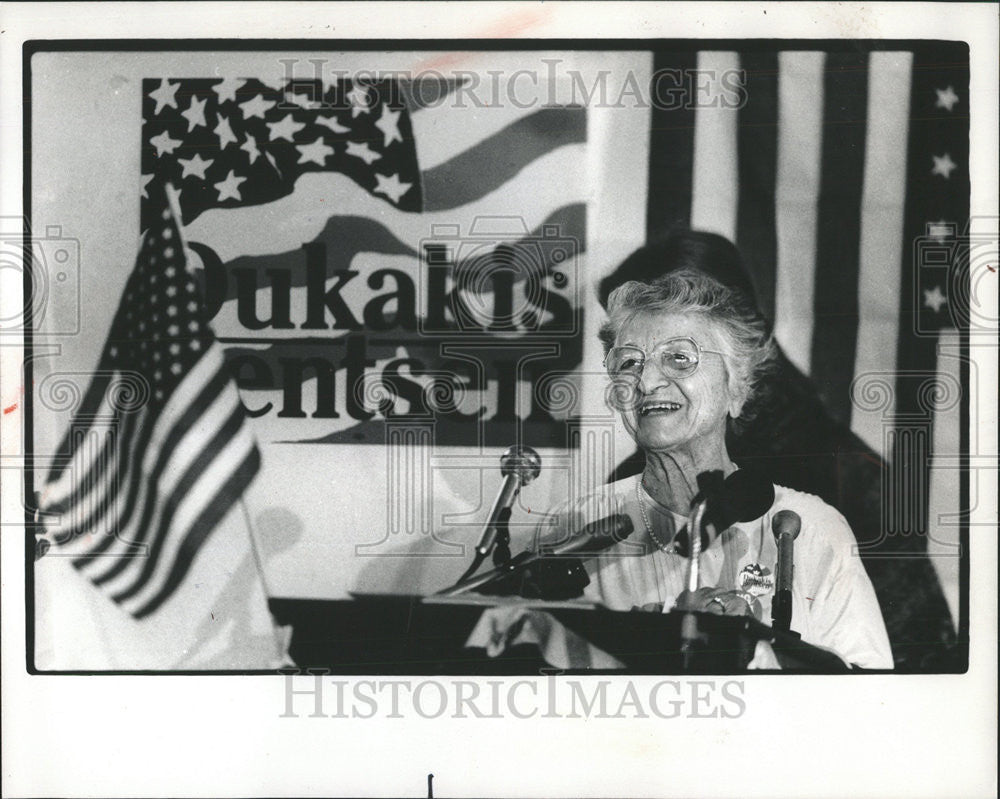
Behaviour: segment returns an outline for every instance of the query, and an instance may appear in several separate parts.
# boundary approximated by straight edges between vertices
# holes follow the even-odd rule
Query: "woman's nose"
[[[654,392],[658,388],[670,384],[671,380],[655,363],[652,359],[646,359],[643,363],[642,370],[639,377],[638,387],[643,394],[649,394]]]

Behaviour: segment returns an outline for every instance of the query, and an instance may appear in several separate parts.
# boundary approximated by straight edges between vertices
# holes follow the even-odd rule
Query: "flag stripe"
[[[936,574],[942,586],[954,627],[958,627],[962,616],[959,605],[961,596],[960,561],[962,543],[960,533],[962,519],[959,510],[969,506],[961,498],[961,472],[952,465],[931,468],[929,476],[929,534],[927,538],[927,550]],[[932,453],[935,459],[942,457],[951,459],[963,451],[959,408],[956,406],[935,414],[933,424]],[[946,330],[941,333],[937,372],[947,376],[957,385],[963,385],[961,371],[964,360],[960,356],[960,333],[955,330]]]
[[[736,240],[736,226],[738,185],[737,152],[737,115],[733,109],[699,96],[699,104],[695,114],[694,143],[694,157],[691,222],[693,228],[720,234],[732,241]],[[698,53],[698,70],[714,76],[740,69],[738,54],[731,52],[703,52]]]
[[[531,108],[524,108],[509,102],[501,102],[482,109],[469,107],[463,116],[470,115],[475,122],[470,124],[456,124],[456,108],[449,103],[420,109],[418,114],[412,107],[411,123],[413,128],[419,168],[425,173],[443,164],[452,158],[516,123],[533,112]]]
[[[76,474],[75,479],[62,481],[67,493],[57,500],[50,490],[48,498],[53,502],[49,507],[49,514],[64,514],[72,508],[86,501],[88,494],[100,483],[99,479],[107,465],[107,459],[113,449],[121,446],[126,436],[106,434],[102,438],[102,444],[99,449],[74,443],[73,447],[83,463],[66,473],[68,475]],[[81,438],[85,437],[89,430],[78,430],[74,433]],[[130,419],[126,418],[122,423],[126,425]]]
[[[133,431],[141,425],[146,412],[143,408],[138,414],[119,415],[121,430],[113,428],[104,434],[105,443],[98,458],[93,461],[89,472],[81,478],[72,498],[72,503],[61,512],[68,518],[75,519],[68,530],[55,532],[54,541],[62,545],[78,538],[83,531],[96,532],[98,526],[116,504],[123,479],[123,475],[127,476],[128,463],[138,446]],[[93,434],[92,426],[86,435]],[[90,514],[81,518],[89,509]]]
[[[818,220],[817,261],[814,304],[815,326],[823,334],[813,338],[811,376],[833,417],[842,424],[850,423],[850,385],[854,376],[858,304],[858,277],[861,195],[863,186],[868,72],[866,54],[832,53],[827,56],[824,95],[824,128]]]
[[[162,504],[163,509],[158,527],[151,540],[150,551],[138,576],[128,587],[114,594],[113,600],[120,602],[133,596],[140,590],[152,574],[164,551],[165,538],[177,508],[184,498],[190,495],[194,485],[223,449],[233,438],[243,423],[242,408],[237,407],[191,464],[171,492],[169,497]]]
[[[779,139],[777,160],[776,203],[776,243],[775,334],[790,361],[805,374],[810,374],[816,256],[817,216],[820,185],[820,157],[823,138],[823,74],[826,54],[819,52],[784,52],[779,54]]]
[[[774,317],[777,250],[775,208],[777,164],[778,86],[778,60],[774,53],[747,53],[740,55],[747,101],[740,110],[737,146],[738,160],[738,210],[736,243],[753,278],[759,306],[768,320],[773,322]]]
[[[230,474],[242,464],[249,453],[256,449],[253,439],[246,427],[230,430],[232,436],[205,466],[192,485],[192,489],[180,498],[168,521],[159,556],[154,563],[148,561],[143,565],[149,569],[134,592],[130,588],[121,599],[124,608],[133,614],[153,596],[158,592],[177,560],[185,537],[204,510],[220,499],[220,488]]]
[[[651,111],[650,152],[649,157],[647,220],[647,238],[651,239],[670,229],[682,229],[690,226],[694,152],[695,98],[693,72],[697,65],[696,53],[655,52],[654,56],[651,94],[656,100]]]
[[[217,524],[226,514],[252,480],[260,466],[260,454],[257,448],[253,447],[242,463],[219,490],[215,499],[202,513],[191,527],[191,531],[185,539],[172,569],[160,590],[144,605],[134,612],[135,617],[141,619],[156,611],[181,583],[187,574],[197,554],[205,540]]]
[[[867,375],[895,373],[895,348],[890,344],[898,340],[899,272],[885,266],[899,263],[902,256],[903,211],[906,191],[906,137],[909,121],[909,92],[913,54],[905,52],[877,52],[870,55],[867,139],[861,220],[860,260],[858,289],[859,310],[855,380]],[[888,457],[884,444],[885,419],[893,414],[891,397],[890,406],[878,414],[859,412],[858,408],[852,408],[851,427],[879,456]]]
[[[123,514],[119,521],[118,535],[107,537],[75,564],[89,572],[96,585],[106,583],[121,574],[131,563],[125,556],[147,543],[149,532],[163,512],[162,497],[173,479],[185,471],[197,455],[205,436],[228,417],[234,406],[232,394],[226,391],[229,379],[225,371],[219,371],[197,401],[171,430],[162,447],[158,448],[158,456],[153,469],[144,470],[144,477],[131,511],[142,510],[135,525]],[[94,560],[86,555],[108,555],[111,545],[117,545],[117,558]],[[101,566],[107,567],[110,559],[110,568],[102,572]]]
[[[457,154],[447,161],[423,173],[424,210],[430,212],[449,210],[468,204],[496,191],[538,158],[567,145],[580,144],[586,141],[586,109],[582,107],[560,107],[542,109],[518,120],[492,136]]]
[[[57,456],[64,456],[54,461],[48,477],[47,484],[54,487],[58,484],[71,460],[68,456],[75,455],[72,437],[81,429],[87,429],[106,399],[107,389],[110,382],[110,376],[104,373],[104,360],[97,368],[97,373],[90,383],[76,412],[76,417],[86,422],[86,425],[72,425],[56,449]]]
[[[133,448],[143,453],[142,468],[130,471],[128,488],[113,527],[96,544],[73,563],[79,568],[90,569],[93,565],[87,563],[95,556],[108,554],[108,550],[115,542],[121,545],[121,556],[135,552],[136,546],[144,543],[150,515],[155,509],[155,487],[176,446],[196,422],[206,406],[222,393],[229,379],[227,373],[218,369],[190,407],[175,409],[183,412],[175,424],[170,423],[171,412],[167,409],[156,422],[148,421],[140,431]],[[183,389],[192,388],[196,385],[190,380],[179,389],[174,398],[189,393]],[[202,357],[193,373],[198,375],[200,364],[212,365],[212,358]],[[136,512],[141,512],[141,518],[136,526],[131,523]],[[121,558],[114,566],[124,569],[128,562]]]

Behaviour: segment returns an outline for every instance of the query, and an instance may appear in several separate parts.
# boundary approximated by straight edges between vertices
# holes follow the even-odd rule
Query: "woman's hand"
[[[762,610],[759,601],[750,593],[743,591],[722,589],[710,587],[703,587],[694,592],[685,591],[679,596],[675,606],[677,610],[713,613],[720,615],[746,615],[760,618]]]

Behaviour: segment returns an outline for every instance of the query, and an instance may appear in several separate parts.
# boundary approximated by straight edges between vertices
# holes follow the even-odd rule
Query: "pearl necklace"
[[[654,531],[646,512],[640,489],[641,479],[641,474],[637,479],[635,486],[636,497],[642,520],[649,535],[654,542],[661,551],[672,554],[676,554],[676,544],[673,542],[665,545]]]

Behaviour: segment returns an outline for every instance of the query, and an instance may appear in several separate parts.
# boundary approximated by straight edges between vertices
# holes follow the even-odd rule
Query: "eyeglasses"
[[[650,354],[635,346],[617,346],[610,349],[604,360],[604,365],[609,375],[614,379],[638,382],[642,375],[647,357],[651,360],[665,376],[672,379],[688,377],[696,373],[703,353],[722,354],[721,352],[702,349],[695,340],[687,337],[680,337],[667,340],[656,345]]]

